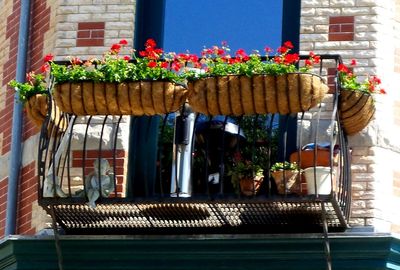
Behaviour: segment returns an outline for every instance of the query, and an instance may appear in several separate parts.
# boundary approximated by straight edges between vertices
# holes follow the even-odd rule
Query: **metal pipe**
[[[12,135],[9,172],[8,189],[5,231],[5,236],[15,234],[16,230],[17,206],[18,188],[19,176],[22,160],[22,133],[23,117],[22,113],[23,105],[18,101],[19,97],[17,92],[14,97],[14,101],[12,127]],[[21,0],[21,8],[19,29],[18,46],[17,58],[16,79],[19,82],[25,82],[25,80],[27,57],[29,33],[30,11],[31,4],[30,0]]]

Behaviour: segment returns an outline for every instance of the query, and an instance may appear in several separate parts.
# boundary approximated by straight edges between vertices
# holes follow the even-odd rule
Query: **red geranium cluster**
[[[381,79],[376,76],[367,76],[364,82],[359,82],[357,76],[353,73],[353,69],[357,64],[356,60],[352,59],[350,63],[351,68],[344,64],[339,64],[337,69],[338,71],[341,84],[342,88],[360,92],[369,93],[373,93],[386,94],[386,92],[381,86]]]

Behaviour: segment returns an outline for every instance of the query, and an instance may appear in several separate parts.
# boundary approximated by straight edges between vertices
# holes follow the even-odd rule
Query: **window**
[[[233,52],[240,48],[249,52],[253,49],[263,50],[265,46],[276,48],[284,41],[291,40],[298,49],[300,8],[300,1],[286,0],[277,1],[273,0],[210,0],[188,1],[183,0],[145,1],[137,1],[137,15],[135,39],[135,47],[140,50],[147,38],[154,38],[161,47],[168,51],[183,52],[188,49],[191,53],[199,53],[204,46],[220,45],[221,41],[227,41]],[[157,151],[157,129],[160,121],[155,117],[143,117],[132,122],[132,133],[130,146],[130,174],[135,182],[135,192],[140,192],[137,181],[141,182],[145,191],[147,186],[157,177],[155,167]],[[296,119],[289,117],[289,127],[287,152],[291,152],[296,146]]]

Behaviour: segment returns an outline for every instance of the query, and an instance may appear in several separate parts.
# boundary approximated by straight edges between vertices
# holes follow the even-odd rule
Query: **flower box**
[[[35,124],[37,128],[41,128],[47,116],[48,112],[48,96],[45,94],[37,94],[28,98],[24,105],[28,118]],[[51,114],[49,118],[48,132],[50,132],[55,125],[58,129],[56,130],[65,131],[67,124],[65,120],[61,117],[61,113],[58,107],[52,102],[52,110]]]
[[[290,73],[290,74],[271,76],[273,75],[256,75],[252,76],[234,75],[210,77],[202,78],[188,83],[189,93],[189,103],[192,107],[193,111],[209,115],[233,115],[237,116],[244,115],[273,113],[288,114],[306,111],[315,106],[321,101],[328,90],[328,86],[323,82],[322,78],[314,74],[304,73]]]
[[[340,93],[339,114],[342,126],[345,131],[347,135],[352,135],[357,133],[364,129],[369,123],[373,117],[375,112],[375,108],[374,101],[372,95],[364,92],[358,92],[352,90],[342,89]]]
[[[134,116],[164,114],[177,111],[185,101],[187,90],[183,87],[167,81],[140,81],[121,83],[100,83],[89,81],[68,83],[56,84],[54,91],[54,98],[57,104],[63,112],[70,113],[77,115],[136,115]]]
[[[24,105],[28,117],[39,129],[42,125],[46,117],[48,109],[47,100],[47,95],[41,94],[37,94],[35,95],[30,97]]]

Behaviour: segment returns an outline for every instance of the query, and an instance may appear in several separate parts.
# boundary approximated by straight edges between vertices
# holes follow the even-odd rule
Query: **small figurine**
[[[94,171],[85,177],[85,184],[86,192],[88,200],[88,205],[93,208],[96,207],[95,201],[100,197],[100,190],[102,197],[108,197],[110,193],[114,191],[115,188],[113,175],[112,170],[107,159],[102,158],[94,160]],[[98,165],[100,161],[100,166]]]

